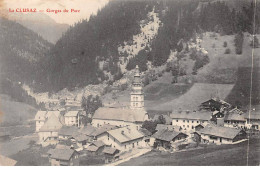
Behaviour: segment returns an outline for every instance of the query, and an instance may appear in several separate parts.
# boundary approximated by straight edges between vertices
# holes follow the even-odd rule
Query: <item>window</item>
[[[199,123],[199,121],[196,122]]]
[[[138,105],[138,103],[136,103],[136,108]]]
[[[126,150],[126,146],[125,144],[125,148]]]
[[[137,144],[138,146],[138,141]]]
[[[178,120],[175,121],[178,122]]]
[[[182,121],[185,122],[185,120]]]
[[[109,139],[109,134],[108,136],[108,141]]]
[[[182,126],[185,128],[185,125]]]
[[[192,122],[193,123],[194,123],[193,119]]]
[[[192,129],[194,129],[194,126],[192,126]]]
[[[187,120],[187,123],[189,123],[189,120]]]
[[[189,125],[187,125],[187,128],[189,128]]]
[[[137,131],[138,130],[138,126],[136,126]]]

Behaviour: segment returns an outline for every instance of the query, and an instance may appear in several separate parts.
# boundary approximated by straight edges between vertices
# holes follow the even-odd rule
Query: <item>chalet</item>
[[[88,146],[86,150],[91,153],[93,154],[97,154],[96,155],[101,153],[104,149],[106,145],[101,141],[95,141],[93,142]]]
[[[160,130],[153,134],[152,137],[155,138],[155,145],[157,145],[157,147],[163,147],[167,149],[171,148],[171,143],[174,142],[181,140],[183,140],[189,136],[181,132],[177,132],[172,130],[173,131],[165,129],[164,130]]]
[[[79,153],[76,151],[72,149],[66,149],[68,148],[63,149],[57,148],[52,150],[50,156],[49,155],[49,160],[52,166],[78,166],[79,164]]]
[[[134,148],[142,147],[146,146],[145,139],[144,141],[145,136],[139,131],[135,128],[127,127],[121,127],[123,128],[119,128],[107,131],[106,134],[107,135],[104,135],[102,139],[105,144],[117,149],[121,151],[128,151]]]
[[[236,127],[245,128],[246,119],[245,118],[245,114],[240,110],[236,108],[235,108],[231,110],[225,115],[224,122],[224,126],[227,127],[238,128]]]
[[[75,126],[79,127],[80,124],[79,119],[80,121],[79,115],[79,111],[69,111],[64,115],[65,125],[70,126]]]
[[[62,126],[62,128],[58,131],[59,139],[60,140],[65,140],[70,138],[74,135],[78,134],[78,128],[75,126]]]
[[[235,143],[244,139],[246,139],[246,133],[244,130],[240,129],[233,128],[227,127],[216,126],[216,125],[211,124],[206,126],[204,127],[206,128],[201,129],[199,132],[201,136],[201,139],[205,142],[207,142],[219,144],[231,144]]]
[[[99,127],[105,124],[108,124],[120,126],[120,127],[129,126],[135,127],[137,130],[141,127],[142,123],[146,120],[148,120],[148,115],[144,108],[144,96],[142,84],[142,80],[141,80],[138,66],[137,66],[132,85],[132,89],[130,99],[130,108],[126,107],[120,108],[121,107],[114,108],[116,107],[102,107],[97,110],[96,111],[93,116],[92,121],[92,125],[95,127]]]
[[[59,118],[54,114],[52,114],[41,128],[40,128],[38,133],[39,137],[39,142],[41,143],[45,142],[49,142],[51,144],[55,144],[58,139],[58,131],[62,128],[62,124]]]
[[[213,98],[205,102],[201,103],[202,104],[198,107],[201,109],[204,109],[212,111],[216,111],[214,110],[220,111],[224,109],[225,108],[230,109],[232,106],[228,103],[223,100],[217,98]]]
[[[118,157],[115,155],[119,153],[119,150],[116,149],[111,147],[105,147],[102,153],[105,155],[105,163],[108,163],[116,161],[116,157]]]
[[[196,126],[199,124],[205,125],[208,124],[212,117],[212,113],[207,111],[192,111],[194,112],[186,111],[179,111],[177,112],[173,112],[170,116],[172,119],[172,125],[181,127],[183,130],[187,130],[188,131],[192,130],[194,131]]]

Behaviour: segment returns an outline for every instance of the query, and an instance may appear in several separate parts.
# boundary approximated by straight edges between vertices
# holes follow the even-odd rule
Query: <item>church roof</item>
[[[132,122],[142,122],[146,120],[145,117],[147,114],[147,112],[145,110],[141,109],[131,109],[117,108],[113,108],[101,107],[103,108],[99,108],[95,113],[93,117],[93,119],[113,120]]]

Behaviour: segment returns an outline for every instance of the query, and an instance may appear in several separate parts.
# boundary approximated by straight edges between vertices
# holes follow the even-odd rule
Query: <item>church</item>
[[[105,124],[115,125],[121,127],[127,126],[132,127],[136,127],[134,128],[139,129],[141,127],[143,122],[148,119],[148,115],[145,109],[144,108],[144,96],[143,87],[142,83],[138,66],[136,66],[136,68],[134,78],[132,85],[132,89],[130,95],[130,106],[128,107],[102,107],[97,110],[96,111],[93,116],[92,121],[92,125],[95,127],[100,127]]]

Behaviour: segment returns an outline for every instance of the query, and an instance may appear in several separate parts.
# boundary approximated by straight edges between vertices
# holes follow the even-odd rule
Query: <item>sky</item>
[[[88,19],[91,14],[96,14],[97,10],[101,8],[107,4],[109,0],[0,0],[0,8],[9,10],[9,8],[16,10],[18,8],[36,8],[38,12],[38,10],[44,10],[44,13],[51,17],[53,19],[58,23],[64,23],[72,25],[76,22],[82,19]],[[74,13],[76,12],[70,13],[72,12],[66,13],[63,12],[55,14],[54,12],[49,12],[45,11],[48,9],[53,10],[62,10],[67,9],[70,11],[71,9],[80,10],[80,12]]]

